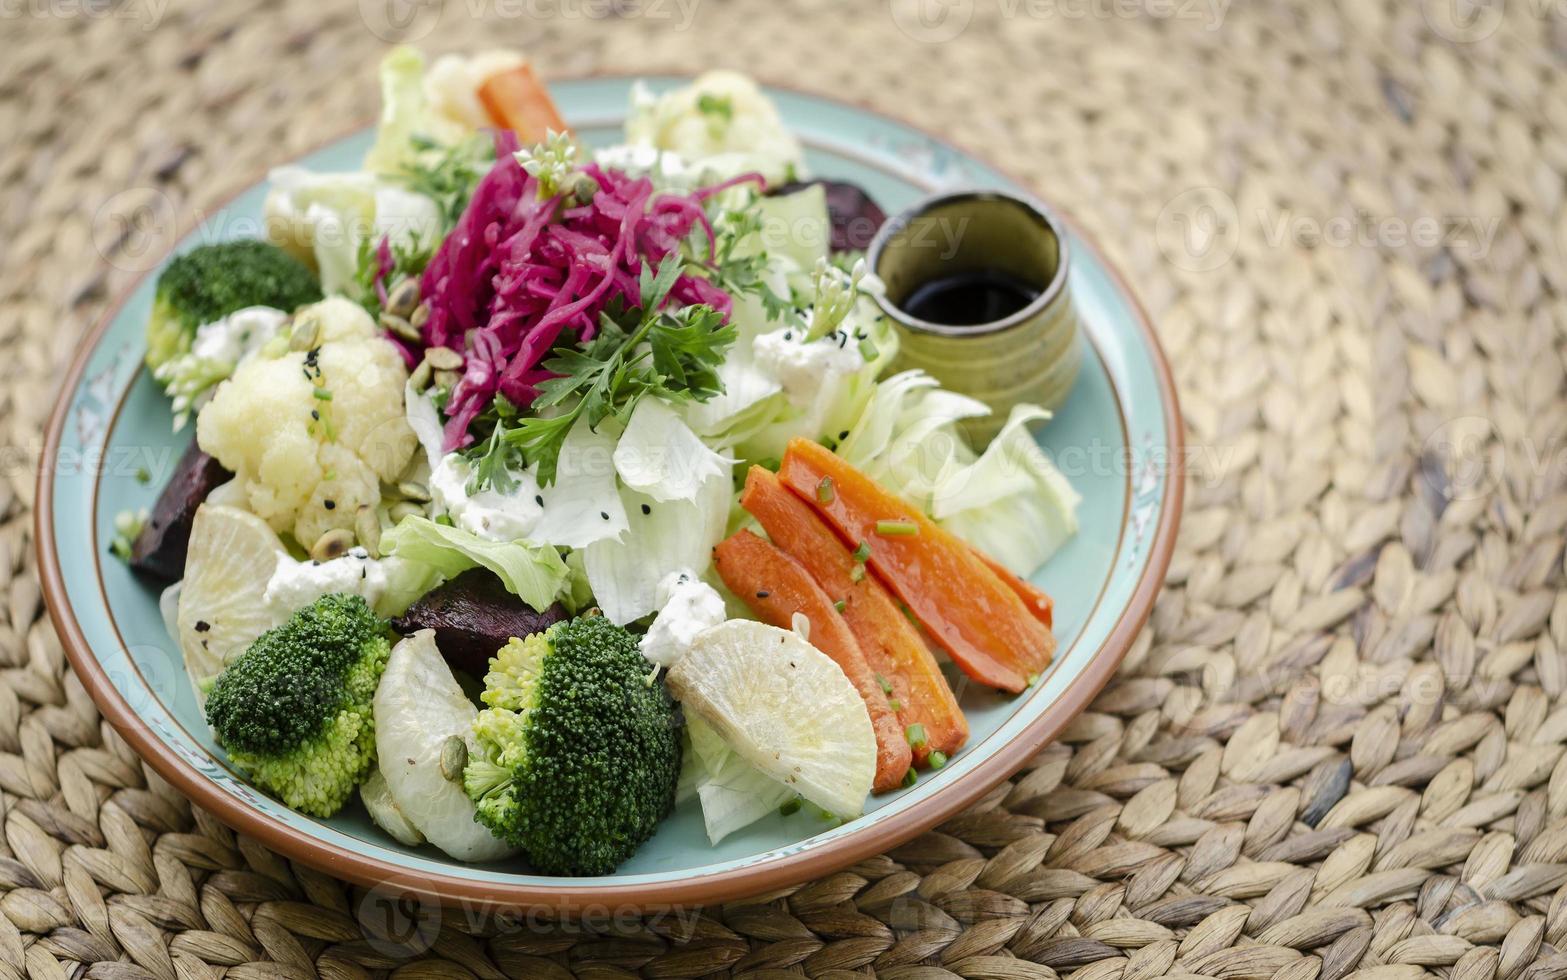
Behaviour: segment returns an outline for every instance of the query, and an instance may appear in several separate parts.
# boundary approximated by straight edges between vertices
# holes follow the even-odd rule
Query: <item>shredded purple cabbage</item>
[[[701,225],[711,250],[714,235],[702,205],[708,197],[738,183],[763,181],[759,175],[747,175],[686,195],[655,193],[651,181],[589,164],[583,168],[599,188],[590,203],[562,209],[560,196],[539,199],[538,182],[516,161],[517,136],[508,131],[496,134],[496,163],[478,184],[465,210],[422,274],[421,293],[431,312],[421,331],[425,345],[446,347],[464,353],[463,372],[446,402],[445,451],[453,451],[473,441],[468,427],[500,395],[521,408],[533,403],[540,383],[553,375],[540,365],[568,330],[578,343],[593,339],[604,307],[618,299],[629,309],[640,305],[639,277],[644,263],[656,267]],[[710,305],[727,319],[733,306],[729,295],[706,279],[683,272],[664,301],[667,306]]]

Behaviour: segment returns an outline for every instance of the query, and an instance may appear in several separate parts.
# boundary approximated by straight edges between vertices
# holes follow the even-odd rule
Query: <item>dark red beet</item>
[[[489,659],[513,637],[523,638],[570,617],[563,606],[557,602],[542,612],[534,610],[506,589],[498,577],[487,569],[477,568],[466,571],[421,597],[403,615],[392,620],[392,627],[403,636],[427,628],[435,630],[437,645],[449,665],[480,678],[487,672]]]
[[[863,189],[852,183],[828,180],[817,180],[806,182],[791,182],[772,189],[769,193],[781,195],[802,190],[814,184],[820,184],[824,189],[830,222],[832,251],[839,252],[866,249],[886,219],[886,215]]]
[[[226,470],[212,457],[201,451],[193,441],[178,463],[142,530],[133,543],[129,566],[138,572],[168,582],[183,578],[189,538],[196,510],[214,488],[232,478],[233,474]]]

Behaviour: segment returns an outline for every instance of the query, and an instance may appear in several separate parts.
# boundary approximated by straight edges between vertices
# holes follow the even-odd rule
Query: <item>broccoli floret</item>
[[[546,632],[511,641],[492,659],[475,728],[479,749],[465,769],[465,788],[477,806],[477,819],[499,837],[524,850],[537,871],[554,875],[607,875],[645,843],[672,806],[681,763],[681,718],[678,707],[655,679],[632,634],[596,615],[556,624]]]
[[[286,623],[263,634],[217,677],[206,702],[206,717],[218,740],[235,764],[247,771],[256,782],[295,809],[324,818],[338,812],[375,762],[373,696],[391,651],[384,622],[375,616],[361,596],[333,593],[296,612]]]
[[[257,240],[242,240],[202,245],[177,257],[160,273],[147,329],[147,364],[152,370],[189,351],[198,327],[249,306],[268,306],[290,312],[299,306],[320,300],[323,294],[312,270],[274,244]]]

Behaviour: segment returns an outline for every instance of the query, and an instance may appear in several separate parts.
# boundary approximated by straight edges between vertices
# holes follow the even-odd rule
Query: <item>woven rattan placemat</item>
[[[1056,745],[969,813],[891,853],[792,892],[649,924],[625,917],[504,929],[452,915],[402,959],[358,892],[240,839],[178,797],[98,718],[42,613],[28,526],[41,429],[59,370],[89,324],[188,220],[271,165],[372,116],[375,62],[393,26],[383,2],[186,3],[163,0],[11,0],[0,4],[0,460],[0,586],[0,974],[38,977],[403,976],[879,976],[1144,980],[1169,973],[1229,978],[1539,980],[1567,976],[1567,603],[1561,592],[1567,503],[1567,393],[1563,389],[1567,227],[1567,9],[1549,0],[1236,0],[930,0],[922,4],[684,0],[449,0],[391,7],[430,50],[522,46],[551,74],[728,66],[887,109],[990,155],[1085,221],[1123,266],[1154,314],[1179,380],[1192,448],[1185,525],[1167,589],[1119,677]]]

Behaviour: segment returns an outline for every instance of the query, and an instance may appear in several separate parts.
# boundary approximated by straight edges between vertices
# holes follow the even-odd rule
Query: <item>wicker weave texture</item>
[[[0,5],[0,595],[0,976],[127,978],[438,976],[596,977],[766,976],[1130,980],[1180,974],[1215,978],[1537,980],[1567,977],[1567,596],[1562,593],[1567,497],[1567,209],[1567,5],[1543,0],[871,0],[452,0],[423,3],[18,0]],[[1154,315],[1178,376],[1191,446],[1183,538],[1155,613],[1114,682],[1060,740],[970,812],[886,855],[788,893],[649,921],[611,914],[577,922],[499,923],[392,906],[240,839],[174,793],[98,718],[41,610],[29,516],[43,422],[60,372],[87,327],[187,224],[268,167],[374,116],[374,61],[396,35],[389,9],[433,52],[503,44],[528,49],[546,74],[730,67],[901,114],[991,157],[1083,220],[1126,271]]]

